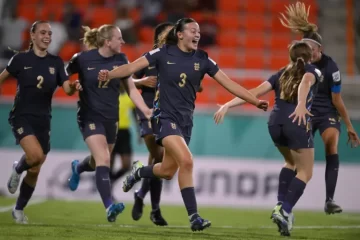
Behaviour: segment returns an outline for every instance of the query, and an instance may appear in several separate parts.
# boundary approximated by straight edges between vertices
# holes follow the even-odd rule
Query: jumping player
[[[151,179],[143,179],[142,184],[140,189],[134,193],[135,202],[132,211],[132,218],[137,221],[142,217],[144,203],[143,200],[150,189],[152,211],[150,215],[150,220],[155,224],[161,226],[168,225],[166,221],[162,216],[160,209],[160,199],[162,188],[162,179],[158,178],[153,178]],[[137,110],[140,128],[140,133],[144,140],[149,152],[149,160],[148,164],[151,165],[161,162],[163,157],[163,148],[159,145],[156,144],[155,137],[153,134],[153,130],[151,126],[151,121],[146,118],[138,108]],[[161,47],[159,40],[173,27],[172,23],[165,22],[160,24],[155,28],[154,39],[154,49]],[[153,101],[155,97],[155,89],[148,87],[142,87],[142,95],[148,107],[153,109]],[[156,65],[154,64],[135,73],[133,78],[141,78],[144,76],[157,76],[157,72]]]
[[[68,79],[68,77],[64,70],[64,63],[60,57],[49,54],[47,51],[52,39],[52,32],[50,24],[46,21],[37,21],[32,24],[30,31],[30,45],[27,51],[18,53],[12,57],[7,66],[0,76],[0,84],[11,75],[17,79],[17,91],[13,107],[9,115],[9,122],[16,140],[16,144],[20,144],[25,153],[20,160],[14,162],[11,175],[7,184],[9,192],[13,194],[17,191],[22,173],[26,170],[27,174],[23,179],[20,188],[20,193],[12,213],[14,220],[18,223],[26,224],[28,220],[23,211],[34,192],[40,170],[50,150],[50,134],[51,108],[52,96],[58,86],[62,86],[67,95],[73,95],[77,90],[81,90],[81,86],[78,81],[71,83]]]
[[[279,174],[278,203],[272,214],[272,218],[277,224],[282,235],[290,235],[290,230],[292,229],[293,219],[292,209],[302,194],[307,183],[311,180],[314,157],[313,140],[313,135],[311,131],[311,124],[309,116],[312,116],[309,112],[321,78],[321,72],[309,63],[311,59],[311,46],[302,40],[291,45],[289,51],[291,62],[284,68],[254,89],[249,90],[256,96],[261,96],[272,90],[275,90],[275,105],[269,119],[268,124],[269,132],[273,141],[284,158],[286,163]],[[215,114],[214,119],[217,124],[222,122],[228,108],[239,105],[244,104],[244,100],[238,98],[234,98],[219,109]],[[295,166],[297,169],[297,174],[295,178]],[[294,116],[293,120],[288,118]]]
[[[123,77],[134,73],[149,66],[156,64],[158,72],[158,84],[154,102],[154,109],[152,123],[157,142],[163,146],[165,150],[163,162],[144,167],[140,162],[135,162],[131,173],[124,182],[123,190],[127,192],[142,178],[152,178],[157,177],[171,179],[178,170],[178,178],[182,196],[186,207],[193,232],[210,227],[211,222],[202,218],[198,214],[192,174],[193,170],[193,162],[192,155],[188,147],[190,141],[193,122],[193,113],[195,105],[196,93],[200,86],[201,81],[206,73],[212,77],[231,93],[242,98],[261,109],[267,110],[268,102],[257,99],[245,89],[231,80],[220,70],[215,62],[209,58],[206,52],[197,49],[200,36],[200,29],[196,21],[190,18],[183,18],[178,21],[160,43],[166,43],[163,47],[152,50],[148,54],[129,64],[121,66],[112,71],[104,70],[99,71],[99,80],[105,82],[117,77]]]
[[[118,101],[120,90],[120,81],[126,81],[128,87],[127,91],[131,99],[144,113],[149,118],[152,112],[145,104],[132,79],[126,76],[122,78],[118,78],[113,81],[98,81],[97,76],[98,70],[103,69],[111,70],[121,65],[128,63],[126,55],[120,52],[122,43],[124,43],[120,29],[113,25],[104,25],[99,28],[92,29],[85,27],[84,43],[90,50],[75,54],[66,67],[67,72],[70,74],[78,73],[80,82],[83,86],[83,90],[79,96],[78,109],[78,122],[80,130],[87,145],[92,155],[87,157],[81,162],[75,160],[71,163],[72,175],[69,180],[69,187],[73,192],[77,189],[80,179],[80,173],[87,171],[96,171],[96,185],[101,197],[107,213],[107,221],[114,222],[118,214],[122,212],[125,206],[121,203],[116,204],[112,201],[109,175],[110,157],[115,142],[118,126],[118,119],[119,105]]]
[[[328,214],[341,213],[343,209],[333,201],[338,176],[339,166],[338,144],[341,128],[340,121],[340,117],[343,119],[347,129],[348,137],[351,147],[357,147],[360,143],[359,137],[353,127],[348,113],[341,96],[341,76],[337,65],[331,57],[323,53],[322,44],[322,39],[320,35],[317,31],[317,25],[308,22],[309,8],[307,10],[304,3],[297,2],[296,5],[289,5],[285,14],[282,14],[281,24],[295,32],[302,33],[303,40],[307,42],[312,48],[312,62],[322,73],[324,80],[320,82],[318,92],[315,96],[311,112],[314,116],[312,120],[313,133],[315,133],[318,129],[324,143],[326,158],[325,180],[326,184],[326,195],[324,211]]]

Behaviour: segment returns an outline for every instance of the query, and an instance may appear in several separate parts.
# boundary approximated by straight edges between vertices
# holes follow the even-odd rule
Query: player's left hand
[[[72,82],[70,85],[71,88],[76,90],[77,91],[82,91],[82,87],[79,81],[80,80],[75,80],[77,81]]]
[[[293,122],[293,123],[297,121],[299,126],[302,124],[300,123],[304,123],[305,126],[307,123],[306,119],[306,115],[313,116],[306,108],[305,106],[297,106],[295,110],[289,117],[290,118],[294,117]]]
[[[269,102],[265,100],[259,100],[259,103],[257,104],[257,108],[261,109],[265,111],[267,111],[269,104]]]
[[[107,70],[100,70],[99,74],[98,75],[98,80],[101,81],[107,81],[109,78],[109,71]]]
[[[152,115],[153,111],[153,109],[149,109],[145,112],[144,113],[144,114],[147,119],[150,119]]]
[[[351,148],[355,148],[359,146],[360,144],[360,140],[356,132],[353,128],[349,128],[347,129],[348,135],[348,139],[347,144],[351,143],[350,144]]]

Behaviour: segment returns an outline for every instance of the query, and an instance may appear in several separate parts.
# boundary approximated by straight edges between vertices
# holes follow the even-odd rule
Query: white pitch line
[[[78,226],[87,227],[94,227],[94,226],[102,228],[114,227],[131,228],[140,228],[147,227],[152,228],[155,226],[145,225],[133,225],[101,224],[65,224],[65,226],[80,227]],[[334,225],[332,226],[294,226],[294,229],[360,229],[360,225],[348,225],[340,226]],[[222,229],[237,229],[241,230],[252,229],[272,229],[276,226],[272,226],[267,226],[216,226],[212,226],[209,228]],[[184,225],[170,225],[163,228],[169,228],[169,229],[173,228],[177,229],[190,228],[190,226]],[[48,224],[38,223],[30,223],[30,225],[36,225],[40,226],[42,225],[46,225]]]
[[[35,200],[31,200],[27,205],[28,206],[33,205],[40,204],[46,201],[45,199],[33,199]],[[7,212],[13,209],[14,205],[10,205],[12,206],[0,207],[0,213],[2,213]]]

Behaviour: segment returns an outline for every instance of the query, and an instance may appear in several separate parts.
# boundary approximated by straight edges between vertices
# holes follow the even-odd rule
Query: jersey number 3
[[[180,76],[181,81],[177,84],[181,87],[184,87],[186,83],[187,75],[185,73],[181,73]]]

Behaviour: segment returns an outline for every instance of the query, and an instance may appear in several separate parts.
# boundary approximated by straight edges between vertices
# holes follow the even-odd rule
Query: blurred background
[[[76,53],[84,49],[79,39],[83,36],[81,26],[99,27],[103,24],[116,24],[121,30],[126,43],[122,48],[131,62],[152,48],[153,27],[164,21],[174,22],[183,17],[192,17],[199,23],[201,30],[200,44],[230,77],[247,88],[255,87],[288,62],[287,45],[293,40],[301,37],[284,28],[278,19],[279,15],[292,0],[107,0],[1,0],[0,5],[1,20],[0,29],[0,67],[4,68],[13,54],[7,47],[18,50],[27,49],[29,42],[29,28],[35,20],[49,20],[52,26],[53,36],[49,52],[59,55],[66,63]],[[276,199],[277,177],[283,161],[270,139],[267,129],[267,113],[263,113],[249,105],[233,109],[221,126],[215,126],[213,116],[219,105],[234,97],[222,88],[214,81],[206,77],[203,83],[204,91],[198,94],[192,139],[190,147],[195,157],[195,166],[196,184],[200,203],[214,205],[248,206],[263,207],[273,206]],[[323,38],[324,52],[332,57],[337,63],[341,71],[343,84],[342,95],[351,116],[355,129],[360,133],[360,84],[360,13],[360,0],[302,0],[310,7],[310,21],[316,23]],[[87,150],[77,126],[76,117],[76,106],[77,96],[69,97],[60,88],[55,94],[53,102],[53,113],[51,139],[52,150],[46,162],[35,195],[60,198],[98,199],[95,185],[83,183],[83,189],[75,193],[67,192],[66,180],[70,172],[70,161],[75,158],[81,159],[86,156]],[[339,146],[339,155],[342,163],[335,200],[348,211],[360,211],[360,201],[352,201],[354,194],[360,198],[359,189],[352,184],[360,169],[360,149],[350,149],[346,144],[347,138],[346,130],[343,126]],[[0,169],[1,188],[5,194],[7,177],[12,161],[19,159],[21,152],[11,132],[7,119],[16,90],[16,80],[9,79],[0,87],[0,149],[1,159],[7,163]],[[324,171],[325,155],[321,138],[315,135],[316,161],[314,176],[298,206],[307,209],[322,209],[325,198]],[[182,204],[176,180],[167,183],[164,189],[163,200],[168,203]],[[137,121],[133,121],[132,136],[135,158],[147,162],[147,152],[145,146],[138,141],[135,125]],[[117,197],[131,200],[133,196],[121,194],[119,184]],[[273,103],[273,94],[263,97]]]

